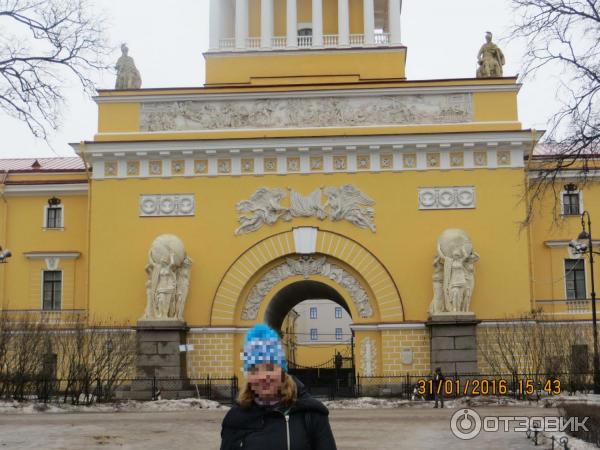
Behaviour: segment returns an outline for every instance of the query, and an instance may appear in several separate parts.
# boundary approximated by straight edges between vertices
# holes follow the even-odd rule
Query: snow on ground
[[[17,414],[58,413],[102,413],[125,412],[167,412],[184,411],[196,409],[202,409],[215,410],[222,409],[226,410],[230,408],[217,402],[203,399],[192,399],[170,400],[161,400],[145,402],[133,401],[128,401],[116,403],[100,404],[96,404],[88,406],[65,404],[47,404],[31,402],[25,402],[21,403],[14,401],[10,402],[4,401],[0,401],[0,413]]]
[[[217,402],[203,399],[190,398],[178,400],[161,400],[144,402],[132,401],[104,404],[96,404],[89,406],[78,406],[67,404],[47,404],[32,402],[0,401],[0,413],[17,414],[58,413],[91,412],[89,413],[110,412],[155,412],[184,411],[194,409],[226,410],[230,408]],[[455,400],[446,399],[444,407],[452,409],[467,407],[490,407],[503,406],[553,408],[559,407],[562,402],[600,405],[600,395],[561,395],[554,397],[548,397],[538,400],[519,401],[508,397],[484,397],[462,398]],[[385,409],[408,408],[433,408],[433,401],[417,401],[364,397],[353,399],[343,399],[322,402],[331,410],[347,409]]]
[[[561,432],[550,433],[545,432],[543,438],[539,442],[541,445],[552,446],[551,436],[554,436],[555,440],[554,448],[562,448],[558,445],[560,442],[560,438],[564,437],[568,437],[568,446],[569,450],[597,450],[597,447],[593,444],[587,442],[573,437]]]
[[[524,401],[506,397],[483,396],[479,397],[465,397],[454,400],[447,399],[444,403],[444,407],[453,409],[457,408],[468,407],[503,406],[552,408],[559,407],[561,403],[576,403],[600,405],[600,395],[583,395],[563,395],[541,398],[538,402],[534,399]],[[415,401],[365,397],[354,399],[344,399],[322,402],[330,409],[382,409],[405,408],[432,408],[434,402],[419,400]]]

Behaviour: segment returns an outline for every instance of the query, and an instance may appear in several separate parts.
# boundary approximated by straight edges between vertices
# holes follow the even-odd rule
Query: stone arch
[[[268,237],[249,248],[230,266],[220,283],[212,302],[210,326],[236,326],[241,318],[236,316],[236,311],[240,311],[240,302],[245,302],[252,286],[258,282],[263,274],[287,257],[299,256],[296,250],[296,242],[294,238],[294,231],[288,231]],[[383,264],[367,249],[359,243],[345,236],[329,231],[317,230],[314,253],[337,260],[357,277],[367,292],[381,322],[404,322],[404,311],[401,296],[390,274]]]

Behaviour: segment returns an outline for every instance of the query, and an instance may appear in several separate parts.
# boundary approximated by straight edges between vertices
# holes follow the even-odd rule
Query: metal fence
[[[593,373],[541,374],[460,374],[446,375],[443,383],[434,383],[431,374],[421,375],[408,374],[393,376],[353,376],[350,369],[334,369],[326,368],[294,373],[313,395],[332,400],[338,398],[369,397],[391,398],[407,400],[431,400],[437,394],[448,399],[464,397],[493,396],[533,401],[563,393],[587,393],[593,391]],[[128,399],[149,400],[185,398],[203,398],[231,404],[235,401],[239,388],[238,377],[211,377],[184,379],[160,378],[133,378],[113,380],[101,380],[57,379],[38,377],[0,377],[0,399],[77,404],[87,405]]]
[[[46,403],[60,403],[76,405],[89,405],[130,399],[135,400],[147,400],[193,398],[202,398],[232,404],[238,395],[238,380],[236,376],[223,378],[210,377],[187,379],[159,378],[130,378],[115,380],[100,380],[58,379],[35,377],[15,377],[0,377],[0,399]]]
[[[539,400],[544,397],[554,396],[563,393],[588,393],[593,391],[593,373],[513,373],[511,374],[459,374],[445,375],[445,380],[441,383],[435,382],[431,374],[425,375],[373,376],[369,377],[357,376],[356,389],[356,396],[385,397],[409,400],[429,400],[438,395],[446,398],[475,397],[484,397],[495,396],[526,400]]]

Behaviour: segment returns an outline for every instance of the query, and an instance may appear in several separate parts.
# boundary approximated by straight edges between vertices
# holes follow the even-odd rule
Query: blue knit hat
[[[287,364],[283,347],[279,336],[277,332],[265,324],[258,324],[249,330],[245,338],[244,346],[244,350],[241,355],[245,371],[249,371],[249,369],[255,365],[268,363],[277,364],[287,373]]]

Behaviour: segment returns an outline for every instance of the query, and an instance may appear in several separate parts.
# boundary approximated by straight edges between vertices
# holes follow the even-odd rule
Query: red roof
[[[53,158],[36,158],[8,159],[0,159],[0,172],[46,172],[50,171],[54,172],[69,171],[81,171],[85,170],[85,166],[81,158],[77,157],[57,157]]]

